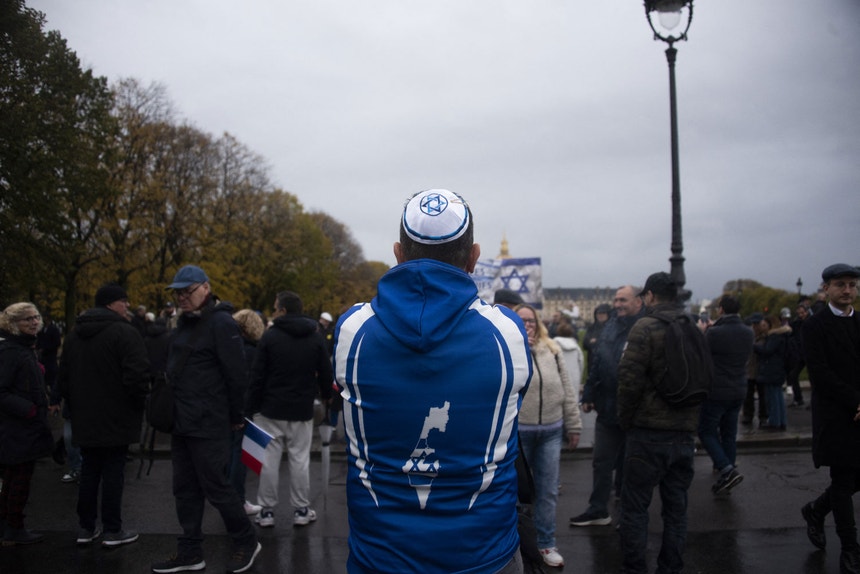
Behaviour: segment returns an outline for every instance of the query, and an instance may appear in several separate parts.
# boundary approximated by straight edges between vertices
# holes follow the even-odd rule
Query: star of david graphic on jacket
[[[425,418],[421,433],[410,457],[401,468],[408,476],[410,485],[415,488],[421,509],[425,508],[431,489],[432,482],[441,467],[435,449],[429,446],[428,439],[430,431],[435,430],[445,433],[448,421],[450,402],[446,401],[442,407],[431,407],[428,414]]]
[[[425,214],[433,216],[439,215],[444,212],[448,205],[447,199],[443,196],[437,193],[433,193],[428,195],[421,200],[420,208]]]

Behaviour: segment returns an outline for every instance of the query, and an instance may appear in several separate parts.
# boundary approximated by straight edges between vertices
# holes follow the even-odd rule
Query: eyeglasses
[[[538,322],[534,319],[530,318],[523,318],[522,320],[524,324],[535,324]]]
[[[178,290],[174,290],[173,294],[176,299],[187,298],[189,297],[197,290],[202,286],[202,282],[191,288],[191,287]]]
[[[852,281],[836,280],[831,282],[831,285],[837,289],[841,290],[846,288],[853,289],[857,288],[857,281]]]
[[[38,322],[41,320],[41,316],[37,314],[37,315],[30,316],[17,319],[18,322]]]

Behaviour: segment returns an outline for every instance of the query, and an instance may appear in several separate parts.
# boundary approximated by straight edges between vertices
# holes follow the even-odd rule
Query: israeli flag
[[[478,261],[474,271],[471,275],[476,284],[481,299],[488,302],[493,302],[495,291],[502,288],[509,289],[519,294],[523,298],[524,302],[538,309],[542,309],[542,270],[540,256],[529,258],[518,258],[498,259]]]

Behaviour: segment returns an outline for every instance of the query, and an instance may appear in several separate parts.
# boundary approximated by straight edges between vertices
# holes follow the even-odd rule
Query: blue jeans
[[[538,547],[542,549],[556,546],[555,534],[556,514],[556,508],[558,496],[560,454],[562,445],[563,430],[561,426],[549,430],[520,431],[519,438],[527,461],[532,471],[535,485],[534,520],[537,536]]]
[[[592,465],[593,477],[593,485],[587,512],[593,514],[608,515],[608,504],[613,484],[613,469],[616,474],[615,484],[621,484],[622,468],[617,464],[619,455],[623,456],[624,449],[625,433],[617,424],[604,424],[598,415],[595,427],[595,434]]]
[[[701,407],[698,435],[703,446],[711,457],[714,467],[721,472],[729,466],[734,467],[736,460],[736,442],[739,413],[745,399],[732,400],[705,400]]]
[[[768,424],[771,426],[777,426],[784,427],[787,423],[787,416],[785,400],[782,388],[782,382],[778,383],[768,383],[765,385],[768,408]]]
[[[657,574],[679,574],[683,568],[683,554],[687,529],[687,491],[693,479],[694,438],[689,432],[652,430],[633,428],[627,432],[624,477],[622,488],[621,517],[619,530],[622,555],[622,573],[627,574],[647,574],[646,552],[648,537],[649,509],[655,487],[659,487],[662,509],[663,531],[661,548],[657,562]]]

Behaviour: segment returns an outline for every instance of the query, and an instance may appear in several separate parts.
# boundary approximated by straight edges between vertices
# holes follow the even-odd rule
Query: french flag
[[[265,449],[273,437],[266,432],[247,418],[244,430],[244,435],[242,445],[241,462],[254,472],[259,475],[261,471],[265,457]]]

